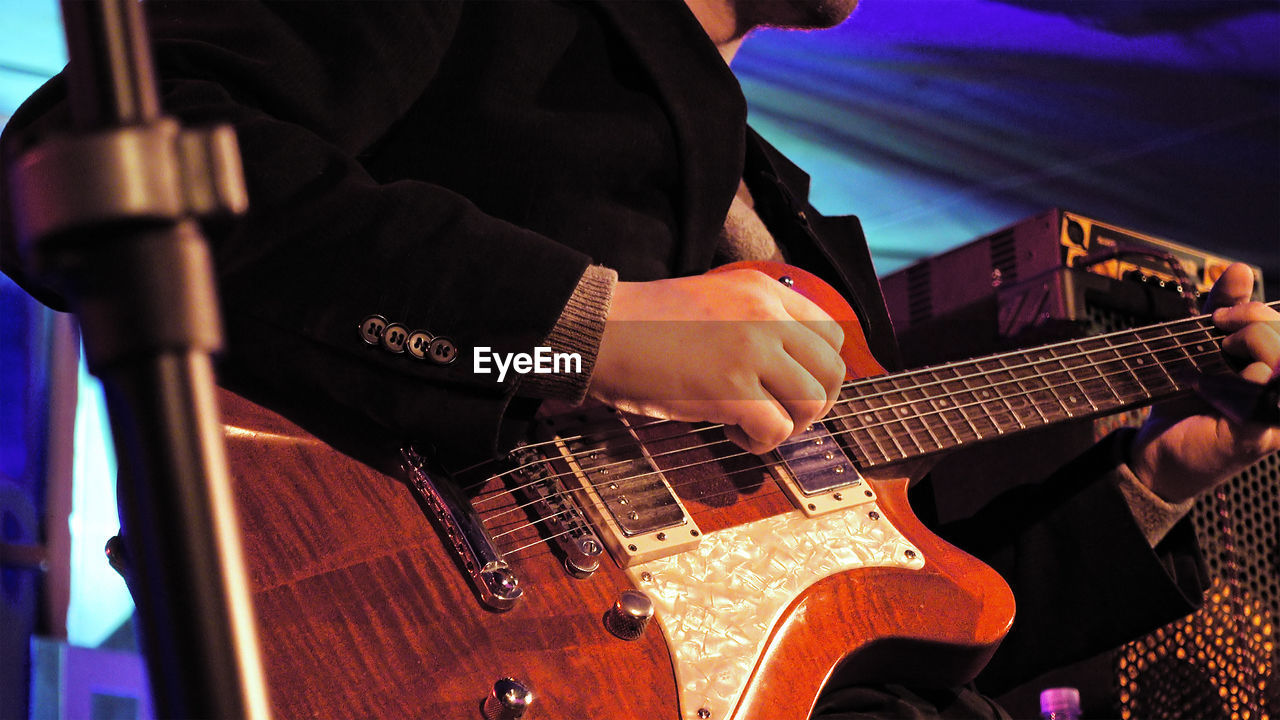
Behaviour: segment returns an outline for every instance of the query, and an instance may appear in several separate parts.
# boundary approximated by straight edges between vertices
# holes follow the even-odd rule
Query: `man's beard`
[[[801,29],[820,29],[834,27],[847,19],[857,5],[858,0],[739,0],[738,5],[739,20],[745,27],[779,27]]]

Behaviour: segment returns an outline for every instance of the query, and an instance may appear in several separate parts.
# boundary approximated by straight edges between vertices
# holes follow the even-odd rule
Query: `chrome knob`
[[[490,695],[486,698],[483,708],[483,713],[486,720],[516,720],[523,717],[534,700],[533,694],[523,683],[516,679],[507,677],[496,681]]]
[[[634,590],[626,590],[621,593],[615,603],[605,614],[603,619],[606,629],[615,636],[625,640],[635,640],[643,633],[653,615],[654,610],[652,602],[644,593]]]

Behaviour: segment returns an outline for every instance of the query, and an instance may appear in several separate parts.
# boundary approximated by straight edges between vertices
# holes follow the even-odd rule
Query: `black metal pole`
[[[216,400],[211,355],[219,350],[222,340],[211,258],[195,216],[243,210],[244,192],[233,138],[225,128],[202,133],[187,132],[161,113],[141,7],[136,0],[64,0],[62,5],[70,56],[67,75],[75,132],[41,144],[20,158],[12,172],[15,214],[28,266],[64,294],[80,321],[89,367],[103,382],[118,457],[120,510],[142,640],[158,716],[190,718],[268,717],[268,706]]]

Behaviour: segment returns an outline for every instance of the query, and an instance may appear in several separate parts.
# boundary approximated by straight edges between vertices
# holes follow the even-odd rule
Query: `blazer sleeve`
[[[471,348],[486,346],[497,352],[528,352],[546,337],[589,263],[588,257],[548,238],[487,215],[467,199],[443,187],[420,181],[379,182],[359,162],[420,97],[444,58],[459,20],[458,3],[189,3],[147,3],[165,110],[188,124],[228,122],[235,126],[244,160],[250,213],[225,227],[209,227],[228,337],[223,372],[251,387],[269,388],[299,407],[361,419],[409,439],[418,437],[466,456],[491,450],[518,380],[471,372]],[[455,364],[442,365],[367,343],[360,334],[361,321],[373,315],[453,341],[460,354]],[[15,117],[15,123],[36,130],[58,125],[61,113],[57,80],[34,106]],[[10,247],[4,255],[10,273],[17,256]]]
[[[1115,432],[1040,483],[1021,485],[1003,494],[970,517],[938,528],[939,534],[992,566],[1009,582],[1018,605],[1012,629],[978,680],[979,689],[995,695],[1046,671],[1075,662],[1120,645],[1194,611],[1201,604],[1208,577],[1191,523],[1184,518],[1154,549],[1150,546],[1118,487],[1117,467],[1123,462],[1119,434]]]

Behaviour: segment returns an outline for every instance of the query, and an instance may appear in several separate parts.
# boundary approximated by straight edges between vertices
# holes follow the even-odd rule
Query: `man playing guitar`
[[[432,448],[442,463],[456,468],[509,449],[544,405],[592,402],[651,418],[720,424],[733,444],[765,456],[833,411],[847,376],[846,340],[855,332],[880,366],[897,370],[896,347],[857,219],[820,217],[806,202],[808,178],[746,127],[745,102],[728,66],[744,37],[757,27],[827,28],[846,19],[857,0],[687,0],[633,3],[148,3],[167,109],[187,122],[232,121],[240,136],[251,200],[249,217],[211,233],[230,339],[222,370],[229,385],[297,420],[346,424]],[[1280,446],[1280,428],[1227,420],[1197,400],[1158,405],[1140,431],[1113,435],[1046,483],[960,526],[935,530],[996,568],[1013,587],[1020,614],[978,684],[989,692],[1066,661],[1086,656],[1191,611],[1205,587],[1193,538],[1178,522],[1193,498]],[[940,687],[917,676],[842,680],[798,710],[832,717],[1001,715],[1003,711],[970,687]],[[1207,309],[1243,379],[1266,384],[1280,373],[1280,313],[1250,299],[1253,274],[1235,265],[1218,280]],[[512,373],[499,382],[471,371],[473,350],[528,354],[535,346],[582,356],[583,371],[546,376]],[[781,260],[813,272],[849,299],[852,317],[841,318],[757,269],[707,270],[730,261]],[[56,82],[14,116],[5,152],[60,121]],[[305,692],[279,693],[288,713],[310,712]],[[10,232],[5,234],[5,272],[20,276]],[[33,280],[17,277],[33,293],[56,304]]]

